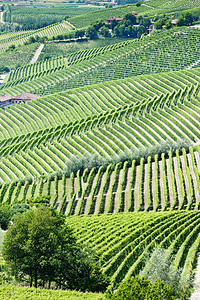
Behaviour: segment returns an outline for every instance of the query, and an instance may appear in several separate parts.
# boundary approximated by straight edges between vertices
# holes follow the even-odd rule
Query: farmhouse
[[[111,17],[107,19],[105,19],[105,23],[107,24],[111,24],[114,20],[118,22],[124,20],[122,18],[116,17]]]
[[[136,12],[133,11],[130,13],[136,17],[140,17],[141,15]]]
[[[25,93],[15,96],[4,95],[0,95],[0,107],[6,106],[8,105],[24,103],[27,101],[34,100],[40,97],[41,96],[29,93]]]

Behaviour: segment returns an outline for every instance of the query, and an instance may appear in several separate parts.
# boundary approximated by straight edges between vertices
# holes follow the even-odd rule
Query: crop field
[[[153,16],[159,14],[178,12],[195,8],[200,7],[200,1],[198,0],[191,1],[183,0],[174,1],[156,0],[149,0],[148,4],[144,3],[139,7],[134,4],[122,6],[117,6],[117,7],[85,14],[80,16],[76,16],[68,19],[77,29],[82,27],[91,25],[91,23],[99,19],[104,19],[115,16],[115,17],[119,17],[123,18],[127,13],[134,11],[144,16]]]
[[[167,249],[167,257],[174,256],[171,264],[175,269],[182,268],[182,272],[180,277],[180,281],[191,274],[191,266],[195,265],[197,253],[200,245],[199,223],[200,211],[187,212],[183,212],[141,213],[134,213],[112,214],[96,216],[71,217],[67,219],[67,224],[69,224],[74,228],[74,232],[80,241],[93,246],[93,247],[101,257],[102,266],[103,272],[111,277],[111,282],[117,284],[129,276],[133,276],[137,274],[142,270],[143,275],[149,271],[144,257],[157,246]]]
[[[41,7],[40,6],[36,4],[35,6],[15,6],[11,7],[11,12],[6,14],[8,15],[5,17],[11,20],[11,22],[22,24],[38,22],[40,22],[55,23],[63,20],[65,16],[70,16],[70,17],[87,13],[95,11],[102,9],[102,7],[95,6],[89,7],[91,6],[86,6],[84,5],[80,6],[76,4],[66,4],[61,6],[61,5],[57,6]]]
[[[19,66],[26,65],[29,63],[39,45],[38,43],[33,43],[35,44],[25,45],[21,46],[13,50],[8,52],[4,52],[0,54],[0,68],[5,67],[7,67],[12,70],[19,67]]]
[[[59,290],[54,290],[40,289],[30,288],[5,284],[1,284],[0,287],[0,295],[2,299],[7,300],[11,300],[9,299],[16,300],[14,299],[20,300],[24,300],[28,299],[37,300],[45,299],[52,300],[58,299],[65,300],[102,300],[104,299],[104,295],[99,293],[82,293],[77,291],[73,291],[65,290],[67,291]]]
[[[174,71],[193,67],[193,64],[199,60],[200,29],[183,28],[178,31],[173,29],[161,35],[161,33],[146,37],[140,40],[132,40],[92,50],[81,51],[66,57],[70,63],[69,68],[64,64],[61,70],[51,67],[51,73],[46,72],[36,72],[31,76],[28,72],[26,77],[20,78],[20,74],[15,76],[18,70],[11,74],[15,80],[16,77],[20,79],[8,82],[1,86],[0,93],[11,95],[16,95],[20,93],[27,92],[35,93],[40,95],[49,94],[69,89],[101,82],[145,74]],[[23,72],[27,71],[23,67]]]
[[[200,51],[200,29],[196,27],[176,27],[155,31],[139,39],[103,38],[81,42],[66,41],[59,43],[59,39],[75,36],[76,29],[85,29],[96,20],[114,16],[122,17],[133,10],[146,17],[158,14],[169,14],[174,18],[180,17],[181,12],[195,9],[198,16],[200,5],[200,0],[189,1],[181,0],[170,2],[163,0],[150,0],[138,6],[134,5],[117,6],[112,9],[105,9],[74,3],[62,3],[49,7],[22,7],[5,5],[4,17],[25,26],[29,17],[30,23],[43,21],[50,25],[40,24],[39,29],[23,30],[0,34],[0,68],[7,67],[11,69],[0,89],[0,95],[17,96],[24,93],[32,93],[38,95],[37,99],[17,104],[6,103],[0,106],[0,222],[4,211],[11,209],[10,219],[15,223],[13,212],[26,208],[28,203],[30,209],[43,203],[64,216],[78,242],[86,248],[91,247],[96,251],[103,274],[107,275],[110,281],[109,287],[116,289],[127,278],[138,275],[147,277],[154,263],[154,251],[163,251],[163,263],[170,263],[168,270],[170,278],[177,271],[177,284],[183,285],[188,284],[190,293],[200,247]],[[5,273],[0,280],[0,299],[76,299],[101,300],[106,299],[106,294],[81,293],[77,291],[61,290],[33,289],[2,283],[7,280],[6,265],[6,251],[1,253],[5,256],[0,256],[0,274]],[[46,276],[41,269],[38,273],[32,271],[26,274],[24,283],[30,274],[30,285],[40,286],[39,279],[46,287],[47,277],[53,287],[64,286],[68,280],[62,278],[56,269],[55,278]],[[34,63],[29,63],[40,45],[29,38],[38,36],[53,38],[49,40],[41,39],[41,43],[45,44],[38,60]],[[4,231],[0,231],[0,252],[4,237]],[[2,19],[1,29],[7,26]],[[56,253],[53,260],[58,259]],[[9,28],[15,28],[15,23]]]
[[[74,29],[74,26],[67,21],[62,21],[62,22],[50,25],[46,27],[39,29],[35,30],[31,30],[15,32],[8,33],[0,35],[0,52],[2,52],[9,48],[9,46],[13,45],[17,46],[22,45],[31,37],[35,37],[37,36],[42,37],[44,36],[51,37],[54,35],[62,34]]]
[[[100,38],[96,40],[88,40],[85,42],[77,42],[67,43],[63,42],[57,43],[46,43],[39,57],[38,61],[43,61],[46,57],[47,56],[50,58],[54,58],[60,56],[67,56],[72,54],[75,52],[80,52],[80,51],[109,46],[113,44],[122,42],[128,39],[126,38],[120,38],[115,37],[111,38]]]
[[[107,159],[117,156],[123,151],[151,147],[166,140],[176,143],[179,139],[186,140],[193,146],[199,139],[199,68],[194,70],[135,77],[71,91],[61,93],[41,98],[32,102],[7,109],[1,113],[1,161],[0,165],[1,173],[1,201],[11,203],[18,201],[23,202],[27,198],[33,198],[39,195],[51,195],[51,204],[68,215],[75,214],[86,214],[145,210],[194,209],[199,207],[199,175],[200,171],[199,162],[199,145],[172,154],[149,157],[146,161],[142,159],[138,162],[127,163],[123,165],[117,164],[113,170],[109,165],[106,171],[102,168],[81,174],[77,174],[75,179],[55,176],[55,180],[42,177],[31,181],[6,183],[7,181],[28,176],[37,177],[63,169],[67,160],[73,155],[97,154]],[[91,120],[91,107],[94,114]]]
[[[0,201],[3,203],[14,203],[18,202],[23,203],[28,199],[35,199],[39,196],[50,196],[50,205],[66,215],[98,214],[124,212],[143,211],[190,210],[199,209],[200,181],[199,177],[200,171],[200,146],[189,147],[188,154],[184,148],[180,151],[176,150],[175,156],[170,152],[166,156],[163,152],[161,155],[149,156],[147,159],[141,158],[140,161],[134,160],[132,162],[118,163],[114,166],[110,163],[107,168],[101,167],[98,169],[92,167],[91,171],[85,168],[84,173],[71,174],[70,178],[67,178],[65,174],[36,178],[32,182],[30,179],[17,181],[6,182],[1,185],[0,194]],[[24,154],[23,158],[27,157]]]

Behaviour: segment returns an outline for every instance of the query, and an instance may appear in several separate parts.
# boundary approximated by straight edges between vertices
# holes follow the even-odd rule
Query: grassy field
[[[101,294],[89,293],[83,293],[75,291],[52,290],[38,289],[23,287],[4,284],[0,286],[0,299],[5,300],[16,300],[14,299],[21,300],[47,300],[45,299],[52,300],[103,300],[105,295]]]
[[[5,66],[9,68],[10,69],[14,69],[21,66],[27,65],[33,56],[35,52],[39,45],[38,43],[33,43],[35,44],[26,45],[18,47],[12,51],[5,52],[0,54],[0,68]]]
[[[89,49],[107,46],[127,40],[126,38],[101,38],[103,39],[93,40],[89,40],[86,42],[76,43],[78,42],[72,43],[67,43],[63,42],[57,43],[46,43],[39,57],[38,61],[41,61],[47,56],[51,58],[53,57],[64,56],[72,54],[75,52],[81,51]]]

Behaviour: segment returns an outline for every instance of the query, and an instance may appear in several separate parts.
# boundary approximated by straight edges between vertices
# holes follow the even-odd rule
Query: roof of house
[[[15,96],[4,95],[0,95],[0,100],[1,104],[3,102],[5,102],[9,100],[23,100],[25,101],[34,100],[40,97],[39,95],[28,93],[22,93],[22,94]]]
[[[12,97],[12,100],[34,100],[40,97],[39,95],[28,93],[26,92],[19,95],[15,96]]]
[[[104,20],[109,21],[114,21],[112,20],[120,21],[124,19],[117,17],[116,17],[111,17]]]
[[[11,98],[11,96],[5,95],[0,95],[0,102],[4,102],[10,100]]]
[[[132,14],[136,16],[137,17],[142,16],[136,12],[132,11],[132,12],[129,13]]]
[[[170,22],[174,25],[176,25],[176,24],[178,20],[179,19],[174,19]]]

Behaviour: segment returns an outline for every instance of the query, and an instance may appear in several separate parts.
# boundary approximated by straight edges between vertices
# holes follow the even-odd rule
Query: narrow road
[[[198,60],[186,68],[187,70],[192,69],[192,68],[200,63],[200,59]]]
[[[3,23],[4,23],[3,18],[3,10],[0,14],[0,22]]]
[[[34,55],[30,61],[29,64],[33,64],[33,63],[37,62],[38,59],[40,54],[41,54],[41,52],[44,46],[44,44],[41,44],[36,51]]]
[[[197,266],[196,275],[195,273],[194,288],[194,292],[191,297],[190,300],[199,300],[200,298],[200,255],[198,258]]]

